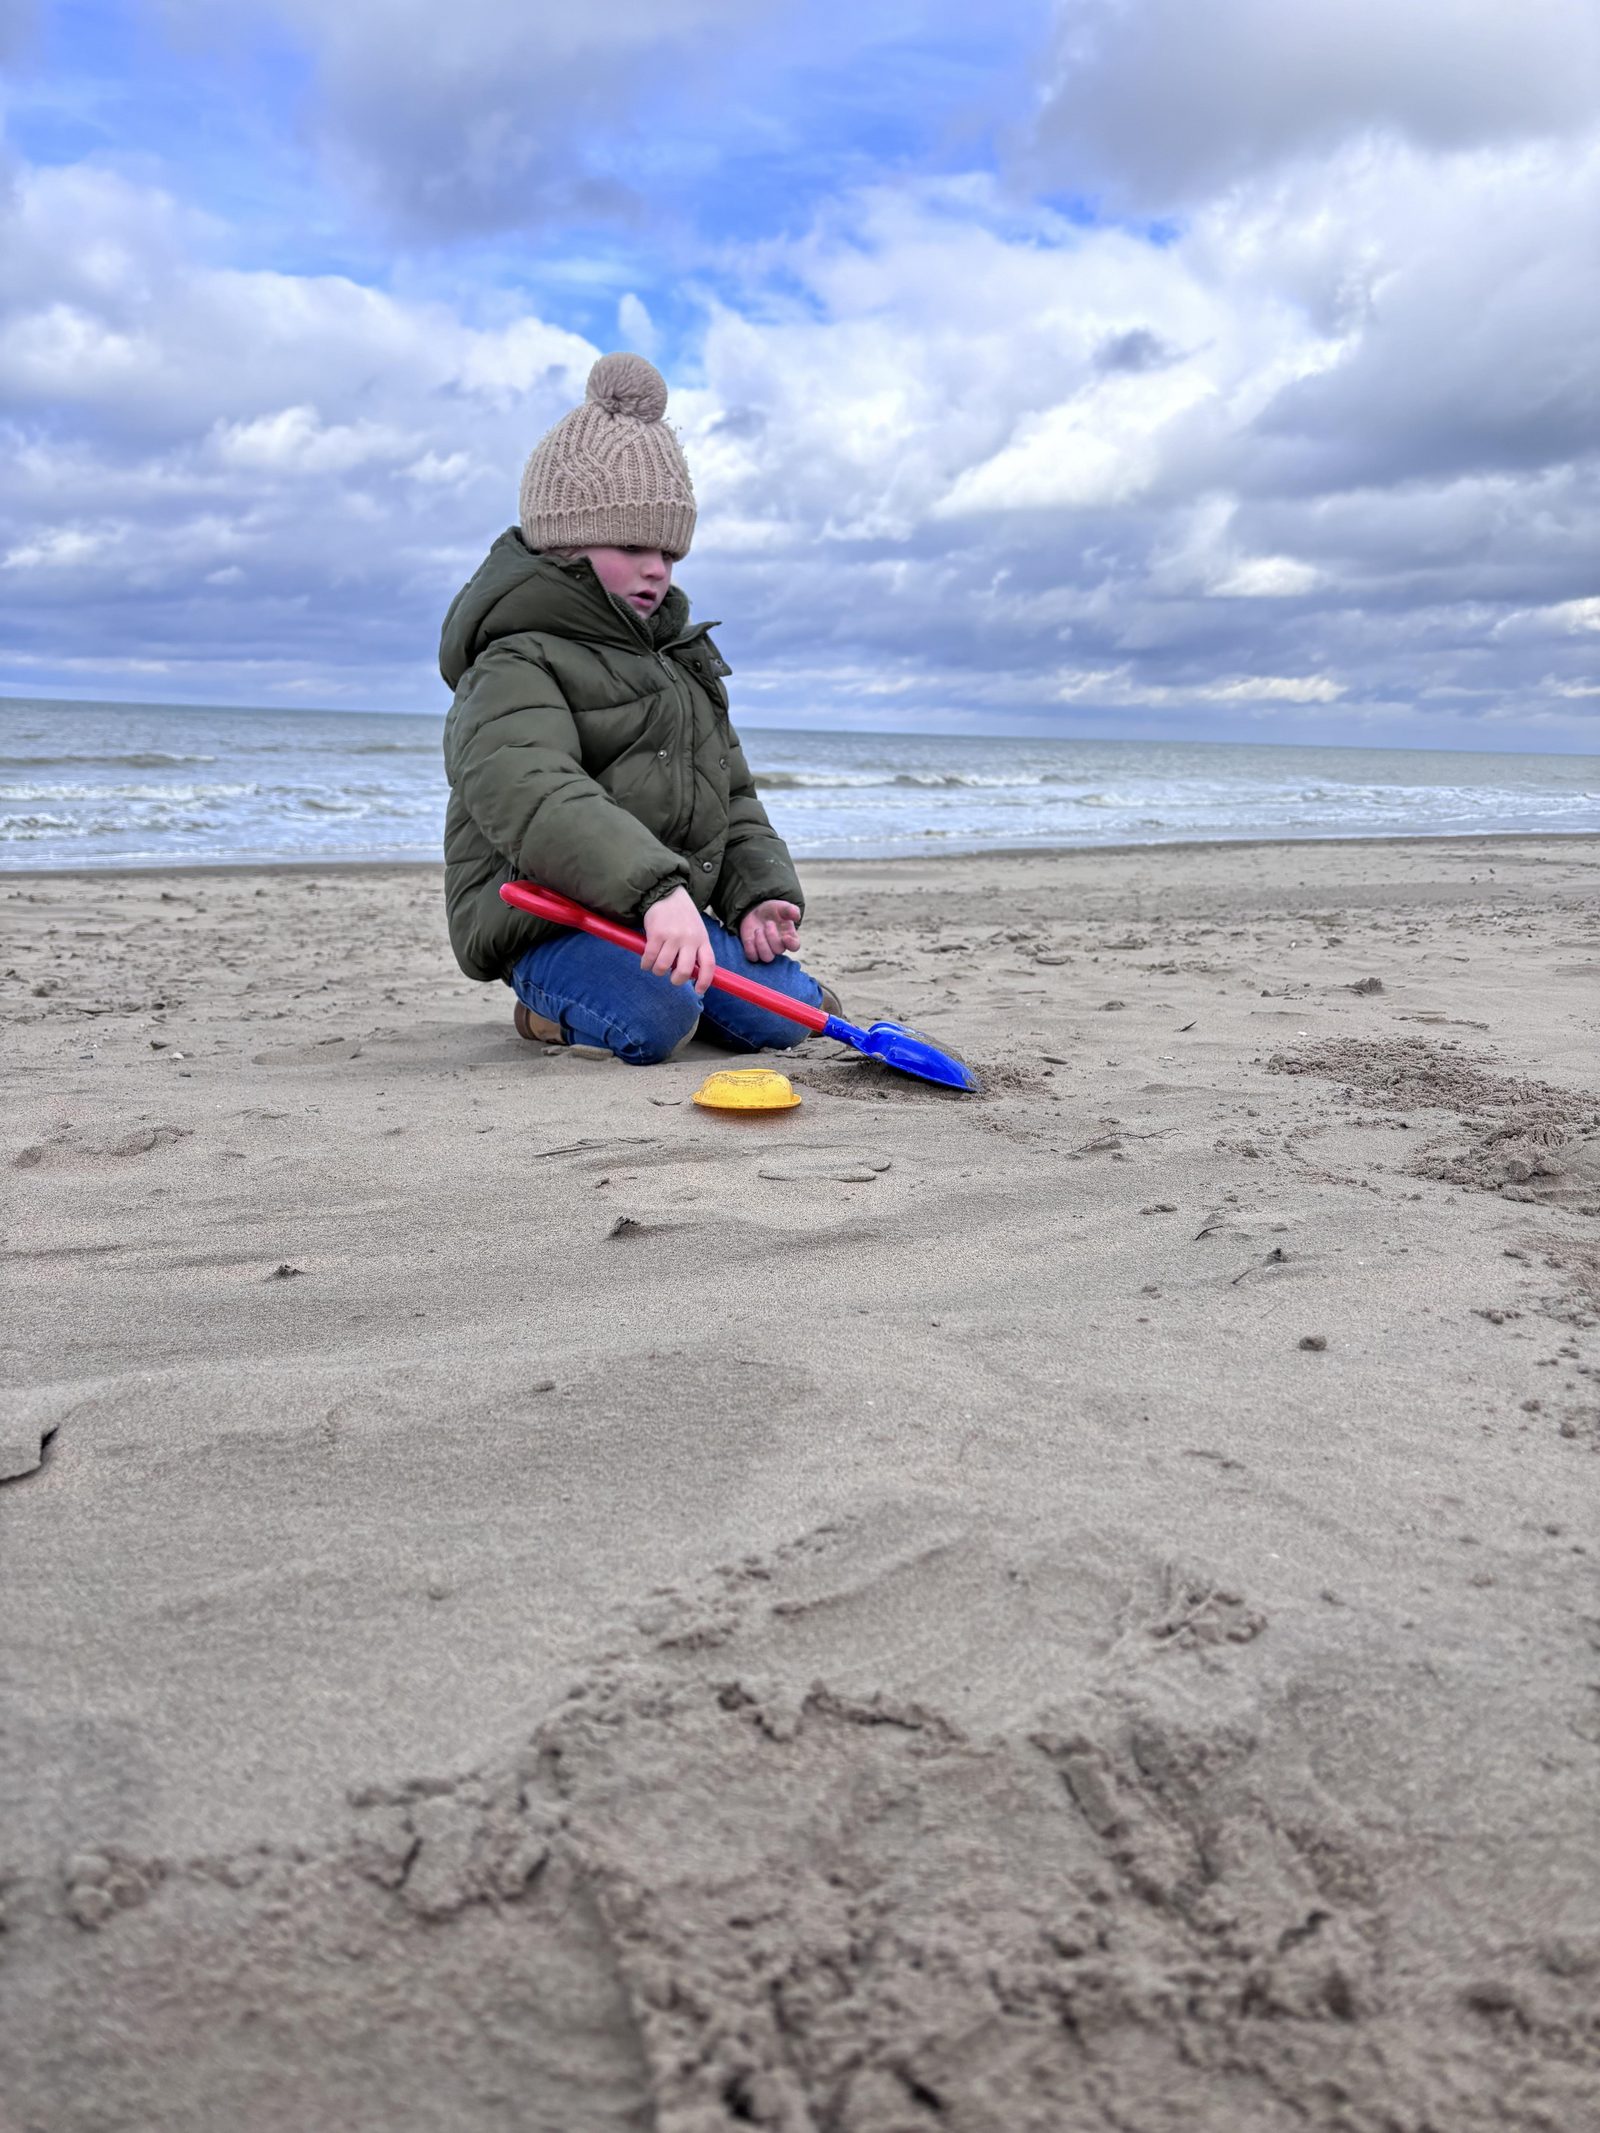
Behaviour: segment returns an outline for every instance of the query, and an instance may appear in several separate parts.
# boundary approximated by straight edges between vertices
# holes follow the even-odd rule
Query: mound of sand
[[[1467,1137],[1464,1145],[1424,1149],[1411,1166],[1416,1175],[1588,1216],[1600,1216],[1600,1097],[1587,1090],[1559,1088],[1538,1080],[1495,1072],[1488,1061],[1417,1038],[1370,1040],[1341,1038],[1274,1055],[1267,1063],[1269,1072],[1318,1075],[1340,1083],[1348,1099],[1409,1114],[1428,1111],[1452,1112]]]

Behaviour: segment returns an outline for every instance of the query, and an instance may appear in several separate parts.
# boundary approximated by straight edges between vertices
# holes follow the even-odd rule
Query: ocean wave
[[[754,774],[754,782],[760,790],[836,790],[881,788],[891,781],[875,773],[860,775],[779,771],[759,771]]]
[[[156,770],[213,764],[219,759],[213,754],[174,754],[151,750],[143,751],[15,755],[0,755],[0,771],[33,770],[60,768],[87,768],[117,770]]]
[[[983,811],[1020,811],[1066,822],[1079,810],[1095,815],[1147,819],[1154,809],[1165,819],[1235,825],[1241,834],[1268,834],[1316,824],[1360,823],[1364,818],[1386,831],[1391,822],[1413,823],[1431,828],[1506,818],[1531,822],[1592,817],[1596,796],[1588,792],[1552,793],[1502,788],[1266,785],[1255,781],[1156,778],[1098,789],[1051,774],[1031,778],[900,772],[894,775],[840,779],[789,773],[757,777],[758,784],[796,796],[787,804],[814,813],[834,802],[844,818],[874,807],[889,820],[906,804],[895,797],[897,790],[918,790],[933,806],[972,809],[975,821]]]
[[[0,816],[0,842],[14,841],[23,842],[50,836],[72,836],[84,834],[82,826],[70,818],[32,815],[18,816]]]
[[[55,805],[125,806],[129,807],[199,805],[253,798],[262,791],[258,784],[189,784],[165,786],[62,784],[37,783],[0,786],[0,800],[10,804]]]
[[[1039,775],[1009,775],[997,776],[967,773],[908,771],[894,774],[887,782],[893,786],[923,790],[1035,790],[1051,780]]]
[[[754,778],[758,788],[769,790],[932,790],[1025,791],[1067,782],[1053,773],[994,775],[962,772],[903,770],[851,774],[784,771],[757,771]]]

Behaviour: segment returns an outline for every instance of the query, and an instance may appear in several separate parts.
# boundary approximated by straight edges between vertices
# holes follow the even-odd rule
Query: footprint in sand
[[[252,1056],[252,1063],[259,1066],[280,1067],[333,1065],[346,1063],[362,1057],[364,1047],[362,1039],[344,1035],[336,1035],[306,1043],[272,1047]]]
[[[106,1158],[125,1159],[154,1152],[192,1137],[193,1128],[166,1124],[143,1124],[130,1131],[98,1139],[71,1125],[60,1127],[48,1141],[22,1148],[12,1159],[13,1169],[50,1168],[89,1168]]]
[[[1203,1653],[1214,1647],[1252,1643],[1268,1626],[1267,1614],[1247,1601],[1242,1592],[1201,1569],[1168,1561],[1148,1569],[1131,1594],[1123,1622],[1124,1648],[1131,1658],[1140,1645],[1152,1643],[1160,1649]],[[1204,1450],[1191,1456],[1219,1457]]]
[[[59,1416],[40,1415],[35,1404],[24,1400],[17,1411],[0,1410],[0,1483],[18,1479],[37,1470],[43,1465],[50,1442],[59,1424]]]
[[[891,1167],[891,1159],[880,1154],[842,1151],[835,1149],[802,1149],[796,1148],[766,1159],[758,1164],[757,1175],[763,1179],[780,1182],[829,1181],[860,1184],[872,1182]]]

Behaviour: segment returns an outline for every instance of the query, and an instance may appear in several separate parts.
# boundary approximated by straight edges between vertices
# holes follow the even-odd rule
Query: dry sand
[[[33,2133],[454,2133],[763,2127],[856,2133],[1460,2133],[1600,2124],[1600,839],[1186,849],[810,868],[810,956],[860,1016],[903,1014],[992,1073],[981,1101],[921,1089],[814,1043],[794,1064],[804,1107],[753,1123],[693,1109],[708,1050],[647,1071],[519,1044],[504,991],[471,987],[449,965],[432,869],[8,879],[5,1394],[0,1549],[6,1700],[0,1799],[0,2125]]]

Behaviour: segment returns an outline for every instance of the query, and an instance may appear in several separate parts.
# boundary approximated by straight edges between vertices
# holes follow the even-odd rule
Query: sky
[[[0,695],[442,712],[437,636],[446,603],[514,516],[521,463],[606,350],[633,347],[661,365],[701,506],[696,544],[677,575],[733,665],[736,710],[749,725],[1600,751],[1600,11],[1591,0],[1016,0],[593,0],[229,0],[0,0]]]

